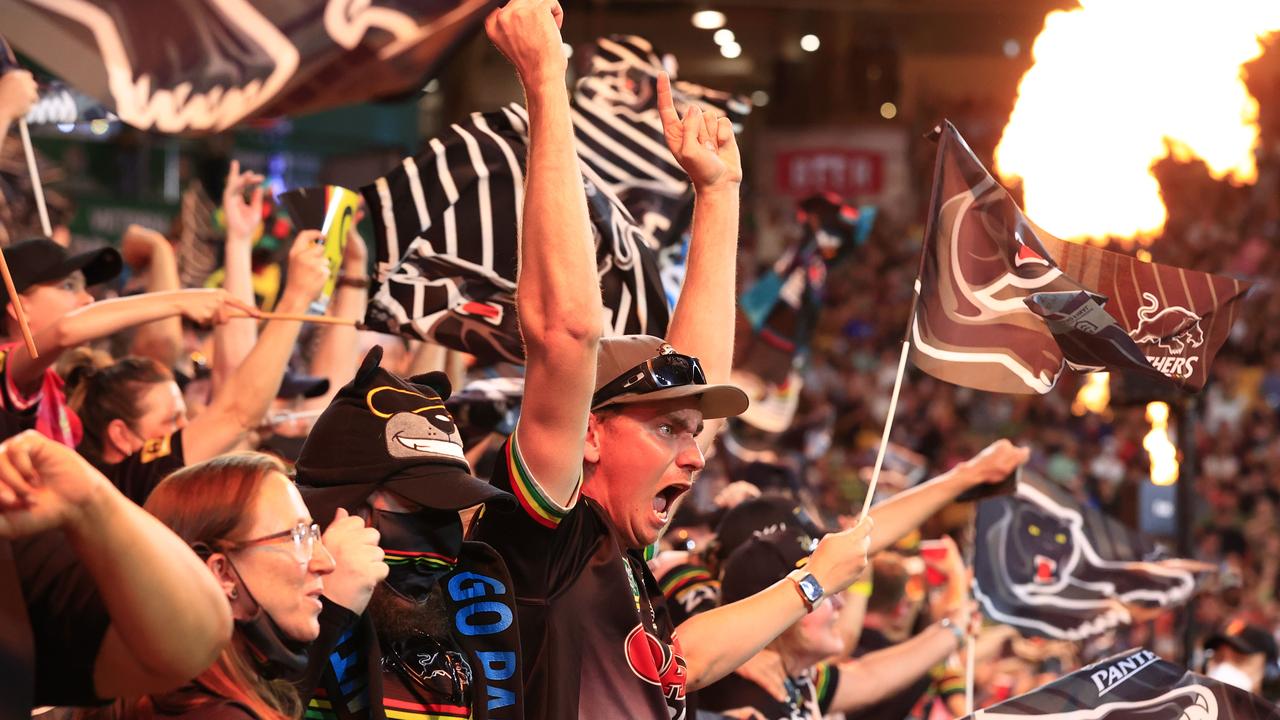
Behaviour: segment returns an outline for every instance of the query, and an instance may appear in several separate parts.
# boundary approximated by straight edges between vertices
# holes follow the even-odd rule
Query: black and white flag
[[[430,142],[427,152],[404,160],[399,168],[361,189],[375,227],[377,275],[365,321],[367,328],[433,341],[477,356],[482,362],[523,360],[515,309],[515,285],[527,139],[527,116],[523,108],[514,104],[493,113],[477,113]],[[599,275],[606,309],[606,333],[664,335],[669,313],[657,271],[655,253],[630,214],[585,162],[582,168],[589,213],[596,244]]]
[[[978,711],[967,718],[973,720],[1022,720],[1031,717],[1067,720],[1275,720],[1280,717],[1280,708],[1261,697],[1193,672],[1161,659],[1149,650],[1137,649],[1116,655],[1070,674],[1030,692]]]
[[[427,150],[362,190],[375,226],[377,276],[365,323],[371,329],[427,339],[491,360],[520,361],[522,357],[515,314],[514,293],[527,132],[525,109],[513,104],[493,113],[477,113],[430,142]],[[645,333],[663,336],[669,316],[669,294],[665,292],[658,253],[682,253],[681,238],[693,201],[689,180],[666,147],[656,100],[657,76],[667,66],[646,40],[631,35],[598,40],[588,74],[577,83],[571,102],[575,137],[596,244],[608,334]],[[750,108],[742,98],[677,80],[672,97],[681,112],[693,101],[727,115],[737,126]]]
[[[984,613],[992,620],[1015,627],[1025,635],[1078,641],[1131,622],[1129,606],[1167,607],[1183,603],[1195,592],[1195,576],[1177,561],[1160,559],[1160,549],[1131,529],[1097,511],[1083,507],[1063,489],[1024,470],[1015,494],[981,501],[978,508],[973,591]]]

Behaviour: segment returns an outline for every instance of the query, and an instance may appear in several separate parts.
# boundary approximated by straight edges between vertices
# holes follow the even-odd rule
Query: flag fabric
[[[1146,649],[1133,649],[1093,664],[1025,694],[1007,700],[966,717],[973,720],[1021,720],[1030,717],[1070,720],[1274,720],[1280,718],[1280,708],[1259,696],[1196,673],[1162,659]]]
[[[975,157],[952,124],[945,122],[941,129],[929,221],[916,288],[916,308],[910,330],[911,358],[918,367],[943,381],[993,392],[1045,393],[1052,389],[1065,366],[1083,372],[1102,370],[1137,372],[1162,379],[1191,392],[1204,387],[1210,364],[1227,337],[1249,282],[1148,262],[1093,246],[1064,242],[1034,225]]]
[[[1080,505],[1065,489],[1024,470],[1013,495],[982,500],[977,511],[973,594],[985,614],[994,621],[1013,626],[1025,635],[1078,641],[1131,622],[1128,606],[1170,607],[1185,602],[1195,590],[1195,575],[1162,558],[1163,548],[1100,512]]]
[[[426,153],[404,160],[399,168],[362,189],[374,225],[377,275],[365,321],[367,328],[433,341],[477,356],[482,362],[523,360],[514,297],[527,139],[527,116],[524,108],[514,104],[493,113],[477,113],[430,142]],[[582,164],[584,187],[595,242],[608,334],[665,334],[669,314],[653,251],[634,219],[586,163]]]
[[[670,69],[652,43],[637,35],[615,35],[598,39],[590,55],[589,72],[576,83],[570,104],[577,151],[581,159],[595,171],[604,187],[618,197],[649,236],[662,248],[678,242],[688,222],[693,200],[690,181],[667,148],[657,104],[657,85],[659,73]],[[738,129],[751,110],[745,97],[674,79],[671,92],[678,112],[683,113],[691,102],[728,118]]]
[[[267,4],[239,0],[198,0],[178,3],[99,0],[54,3],[41,0],[13,0],[5,9],[5,29],[16,48],[83,92],[99,100],[125,122],[141,129],[170,133],[218,132],[249,120],[294,115],[417,91],[455,48],[474,33],[498,0],[401,0],[391,3],[350,0],[278,0]]]
[[[667,149],[655,95],[659,73],[673,68],[646,38],[630,35],[615,35],[598,39],[590,54],[588,73],[576,83],[571,103],[577,153],[597,174],[606,188],[622,201],[658,252],[658,264],[669,304],[676,303],[685,274],[693,200],[692,184]],[[690,102],[728,117],[737,132],[751,109],[747,98],[673,78],[672,93],[677,110],[683,114]]]
[[[477,355],[483,361],[522,361],[514,298],[527,129],[525,109],[513,104],[493,113],[476,113],[429,143],[427,150],[362,190],[374,222],[377,275],[365,323],[370,328],[434,341]],[[597,41],[589,74],[577,82],[571,101],[572,119],[594,233],[609,334],[641,333],[665,335],[669,307],[656,252],[677,251],[693,200],[688,179],[666,147],[656,101],[656,82],[664,63],[646,39],[617,35]],[[681,111],[692,101],[741,122],[749,108],[743,99],[686,82],[675,82],[672,97]]]

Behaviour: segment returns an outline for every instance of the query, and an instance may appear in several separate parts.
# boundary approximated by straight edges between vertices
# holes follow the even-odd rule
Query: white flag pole
[[[24,118],[19,120],[19,129],[32,184],[32,188],[36,201],[43,234],[47,237],[52,237],[52,230],[32,144],[27,123]]]

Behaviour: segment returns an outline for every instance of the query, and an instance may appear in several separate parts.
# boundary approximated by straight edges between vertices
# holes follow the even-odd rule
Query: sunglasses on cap
[[[677,353],[669,346],[664,346],[662,353],[631,368],[595,392],[592,399],[592,409],[597,408],[622,395],[650,393],[672,387],[692,385],[705,385],[707,381],[697,358]]]

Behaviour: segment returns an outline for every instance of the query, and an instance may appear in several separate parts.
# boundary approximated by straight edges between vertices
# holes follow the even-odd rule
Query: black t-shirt
[[[0,669],[4,690],[0,691],[0,719],[28,719],[33,705],[91,705],[101,703],[94,693],[93,668],[110,619],[91,578],[72,552],[62,531],[51,531],[15,541],[0,541]]]
[[[183,443],[183,431],[179,430],[171,435],[147,441],[140,451],[115,464],[94,463],[98,468],[125,496],[138,505],[143,505],[151,492],[168,475],[185,466]]]
[[[576,493],[567,509],[550,500],[525,468],[514,435],[501,448],[492,481],[495,486],[514,493],[522,510],[504,513],[490,512],[481,518],[476,535],[503,555],[515,586],[526,689],[526,717],[531,719],[664,720],[686,718],[686,664],[662,593],[639,552],[624,550],[601,507]]]
[[[846,714],[848,720],[902,720],[908,717],[913,709],[929,690],[933,682],[932,676],[926,673],[905,689],[876,703]],[[863,628],[857,647],[853,653],[854,657],[860,657],[869,653],[890,647],[896,644],[877,630],[870,628]]]
[[[839,668],[827,663],[823,663],[810,670],[790,679],[787,685],[789,696],[787,702],[778,701],[757,684],[737,674],[730,674],[698,692],[699,708],[713,712],[721,712],[744,707],[751,707],[762,713],[767,720],[819,720],[829,712],[839,680]]]

